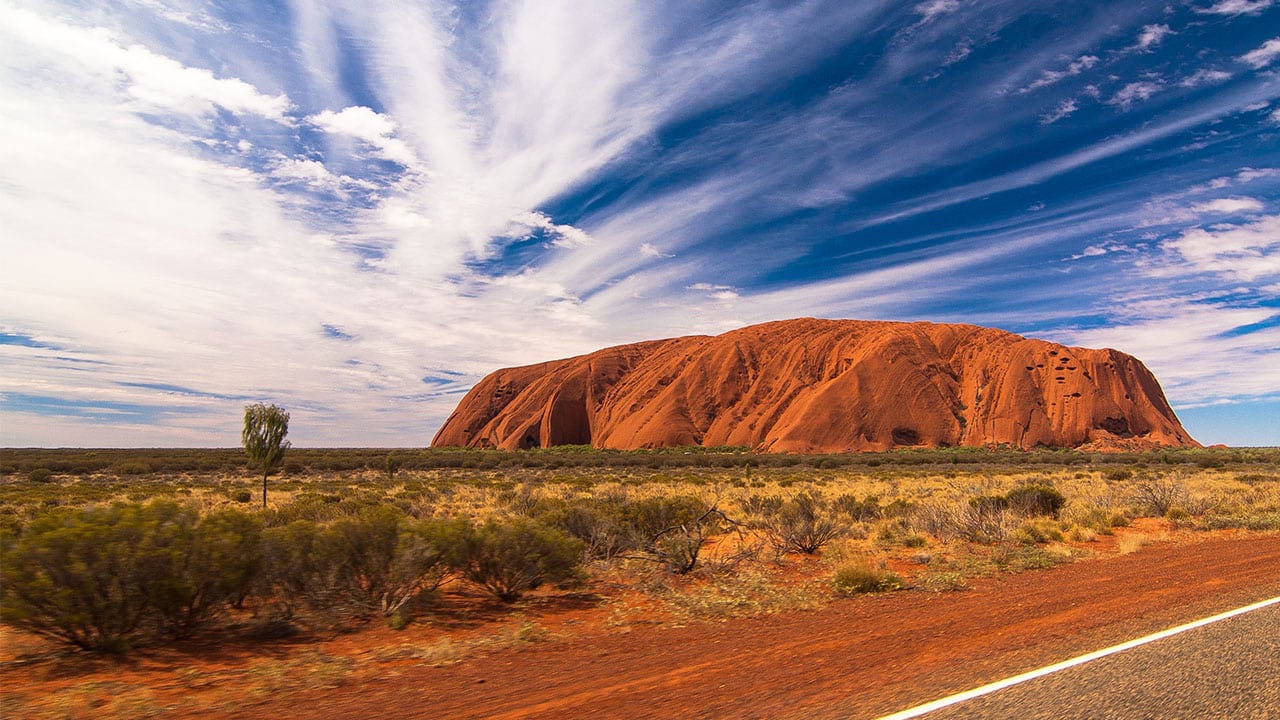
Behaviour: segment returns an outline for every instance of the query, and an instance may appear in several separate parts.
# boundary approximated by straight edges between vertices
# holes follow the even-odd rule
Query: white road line
[[[983,686],[882,717],[877,720],[904,720],[921,716],[933,711],[998,691],[1002,689],[1085,663],[1203,626],[1279,603],[1280,597],[1274,597],[1253,604],[1172,628],[1150,635],[1080,656]]]

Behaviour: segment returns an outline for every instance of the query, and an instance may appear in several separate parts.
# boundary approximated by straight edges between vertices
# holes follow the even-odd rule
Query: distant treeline
[[[743,447],[684,447],[629,451],[605,450],[584,446],[559,446],[551,448],[511,451],[446,448],[413,449],[397,448],[290,448],[280,471],[284,476],[320,472],[376,471],[392,474],[400,470],[593,467],[626,468],[736,467],[833,469],[846,467],[980,465],[1011,466],[1061,465],[1193,465],[1203,467],[1280,464],[1280,448],[1173,449],[1138,452],[1101,453],[1062,449],[1017,450],[1006,448],[973,448],[901,449],[885,452],[810,455],[757,453]],[[121,476],[184,473],[247,473],[247,458],[240,448],[167,449],[72,449],[0,448],[0,475],[44,473],[83,476],[105,473]]]

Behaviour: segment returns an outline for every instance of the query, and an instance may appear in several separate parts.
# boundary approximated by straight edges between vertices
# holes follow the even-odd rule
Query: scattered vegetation
[[[374,619],[397,628],[434,613],[456,590],[514,605],[539,590],[610,579],[651,594],[680,617],[711,618],[811,607],[823,597],[906,588],[939,591],[963,588],[974,575],[1047,567],[1068,561],[1102,539],[1129,553],[1160,537],[1146,518],[1161,518],[1159,527],[1280,529],[1280,449],[1204,450],[1108,455],[1049,450],[1031,453],[967,448],[839,456],[760,456],[735,448],[614,452],[573,447],[515,452],[456,450],[292,450],[266,470],[237,450],[11,450],[0,451],[0,621],[86,650],[121,652],[136,644],[163,642],[234,624],[255,637],[278,637],[308,626],[326,627]],[[243,476],[279,470],[267,508],[258,511]],[[784,581],[786,567],[825,567],[817,586]]]

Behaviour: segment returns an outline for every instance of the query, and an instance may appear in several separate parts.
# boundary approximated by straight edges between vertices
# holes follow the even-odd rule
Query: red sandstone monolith
[[[763,323],[715,336],[692,336],[613,347],[578,357],[495,371],[471,389],[436,435],[432,445],[514,449],[585,443],[601,448],[630,449],[690,445],[747,446],[760,451],[814,453],[878,450],[907,446],[988,446],[1136,449],[1170,446],[1199,447],[1179,423],[1153,374],[1138,360],[1117,350],[1073,348],[972,325],[807,319]]]

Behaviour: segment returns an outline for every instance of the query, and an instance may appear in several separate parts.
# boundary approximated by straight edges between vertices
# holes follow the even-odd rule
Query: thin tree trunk
[[[266,471],[264,471],[263,488],[263,510],[267,510],[267,478],[269,473]]]

